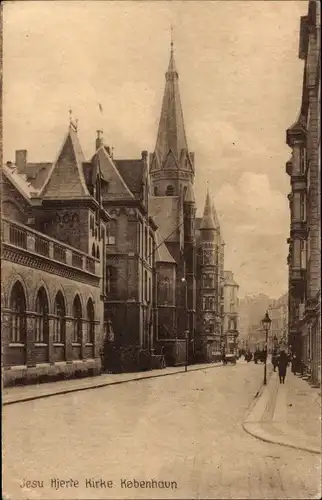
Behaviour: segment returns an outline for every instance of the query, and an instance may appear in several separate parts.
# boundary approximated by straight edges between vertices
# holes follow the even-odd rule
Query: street
[[[242,427],[245,412],[261,384],[263,375],[263,366],[241,361],[235,366],[222,366],[136,382],[52,397],[3,407],[3,486],[4,498],[74,499],[159,498],[197,499],[202,498],[260,499],[319,498],[320,456],[297,450],[263,442],[246,434]],[[20,486],[27,481],[39,481],[24,487]],[[142,481],[150,481],[144,486],[136,487]]]

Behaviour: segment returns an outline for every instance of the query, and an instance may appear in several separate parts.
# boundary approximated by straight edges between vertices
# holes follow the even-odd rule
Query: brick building
[[[116,159],[104,141],[102,131],[98,131],[91,160],[85,159],[77,134],[77,127],[71,120],[60,150],[54,162],[28,163],[26,150],[17,150],[15,162],[7,162],[2,169],[2,339],[4,384],[49,376],[64,377],[82,374],[99,373],[101,369],[101,355],[107,345],[117,356],[124,371],[147,368],[156,360],[155,355],[162,352],[168,365],[181,364],[188,358],[192,363],[198,351],[200,361],[211,360],[210,350],[204,348],[205,330],[201,316],[209,312],[215,317],[209,345],[215,342],[219,351],[222,332],[223,298],[223,266],[224,248],[217,216],[208,196],[206,204],[214,219],[214,285],[212,292],[213,308],[201,303],[202,312],[197,329],[197,282],[205,290],[200,272],[208,275],[205,246],[212,244],[205,235],[213,232],[196,224],[196,206],[193,188],[195,172],[194,154],[189,151],[185,130],[172,44],[155,150],[150,156],[144,150],[137,159]]]
[[[196,257],[195,218],[196,210],[193,189],[195,172],[194,153],[189,151],[185,128],[178,84],[179,76],[176,68],[173,47],[171,43],[170,59],[168,69],[165,76],[166,80],[161,112],[155,148],[153,153],[150,157],[150,171],[151,193],[149,200],[149,210],[158,227],[160,236],[175,265],[171,261],[171,273],[169,269],[169,257],[166,265],[158,266],[158,296],[164,292],[162,288],[167,283],[171,290],[171,300],[159,307],[158,332],[158,339],[165,351],[168,359],[172,359],[174,363],[183,363],[187,357],[186,349],[189,345],[189,358],[193,359],[196,333]],[[186,343],[186,332],[190,337]],[[172,310],[168,311],[171,303]]]
[[[219,221],[214,207],[211,201],[209,192],[207,192],[204,210],[203,217],[197,220],[197,242],[198,246],[197,261],[197,294],[198,298],[197,303],[198,314],[197,319],[197,328],[198,332],[197,347],[201,358],[210,361],[219,358],[221,354],[222,320],[222,281],[221,268],[222,250]]]
[[[86,172],[86,165],[75,126],[71,123],[56,160],[53,164],[28,163],[26,150],[17,150],[15,164],[8,162],[2,170],[2,347],[4,374],[4,384],[51,375],[60,377],[83,373],[98,373],[100,369],[99,351],[102,343],[103,327],[103,299],[105,293],[101,277],[104,269],[104,259],[103,244],[107,225],[110,217],[103,207],[99,193],[104,182],[99,173],[92,170]]]
[[[320,235],[320,174],[321,170],[320,159],[320,72],[321,68],[320,35],[320,1],[310,0],[308,6],[308,14],[301,18],[300,29],[299,58],[304,61],[303,82],[300,112],[297,120],[287,131],[287,143],[292,150],[292,157],[286,164],[286,172],[290,176],[291,186],[291,192],[289,196],[291,219],[288,262],[289,270],[289,343],[302,361],[302,369],[310,374],[312,382],[316,384],[321,384],[321,326],[320,322],[321,280],[320,260],[321,256]]]

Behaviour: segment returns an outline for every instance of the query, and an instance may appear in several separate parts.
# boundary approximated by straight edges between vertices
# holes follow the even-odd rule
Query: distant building
[[[277,343],[284,342],[287,346],[288,338],[288,294],[284,294],[283,296],[276,300],[272,301],[268,311],[271,321],[271,325],[269,335],[271,340],[274,341],[275,338]]]
[[[239,285],[235,282],[233,274],[231,271],[224,271],[224,308],[223,327],[224,333],[223,340],[225,344],[227,353],[232,352],[236,349],[237,345],[237,340],[239,333],[239,302],[238,295]]]
[[[301,18],[300,31],[299,58],[304,61],[303,81],[301,106],[298,119],[287,131],[287,143],[292,150],[292,157],[286,164],[286,172],[290,176],[291,188],[289,197],[291,219],[288,262],[289,270],[289,343],[302,361],[302,368],[310,374],[312,382],[321,385],[321,325],[320,321],[321,301],[321,235],[320,226],[321,220],[320,199],[321,195],[320,132],[320,102],[321,84],[320,75],[321,69],[320,28],[320,1],[310,0],[308,4],[308,14]]]

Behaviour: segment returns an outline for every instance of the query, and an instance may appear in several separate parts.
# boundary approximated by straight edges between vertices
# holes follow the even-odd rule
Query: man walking
[[[283,383],[284,385],[285,381],[286,373],[289,360],[287,353],[286,354],[285,350],[281,350],[280,355],[279,353],[278,366],[280,383]]]

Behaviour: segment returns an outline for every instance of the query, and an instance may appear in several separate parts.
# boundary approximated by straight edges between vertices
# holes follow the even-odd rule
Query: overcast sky
[[[154,148],[169,55],[170,25],[174,28],[175,58],[180,77],[179,82],[189,148],[196,154],[196,172],[195,189],[199,216],[202,211],[208,184],[218,211],[226,244],[225,267],[232,270],[240,286],[240,295],[262,293],[277,298],[287,290],[286,241],[289,231],[289,210],[286,196],[290,189],[284,166],[291,152],[285,144],[285,129],[295,121],[300,105],[303,62],[298,59],[299,18],[307,12],[307,1],[227,1],[174,2],[28,1],[6,2],[4,9],[4,161],[13,160],[15,149],[27,149],[29,161],[53,161],[67,129],[69,119],[68,108],[72,107],[74,117],[79,119],[79,135],[86,157],[93,155],[96,128],[103,128],[106,145],[115,146],[115,157],[139,157],[141,150]],[[104,115],[100,114],[98,102],[103,105]]]

